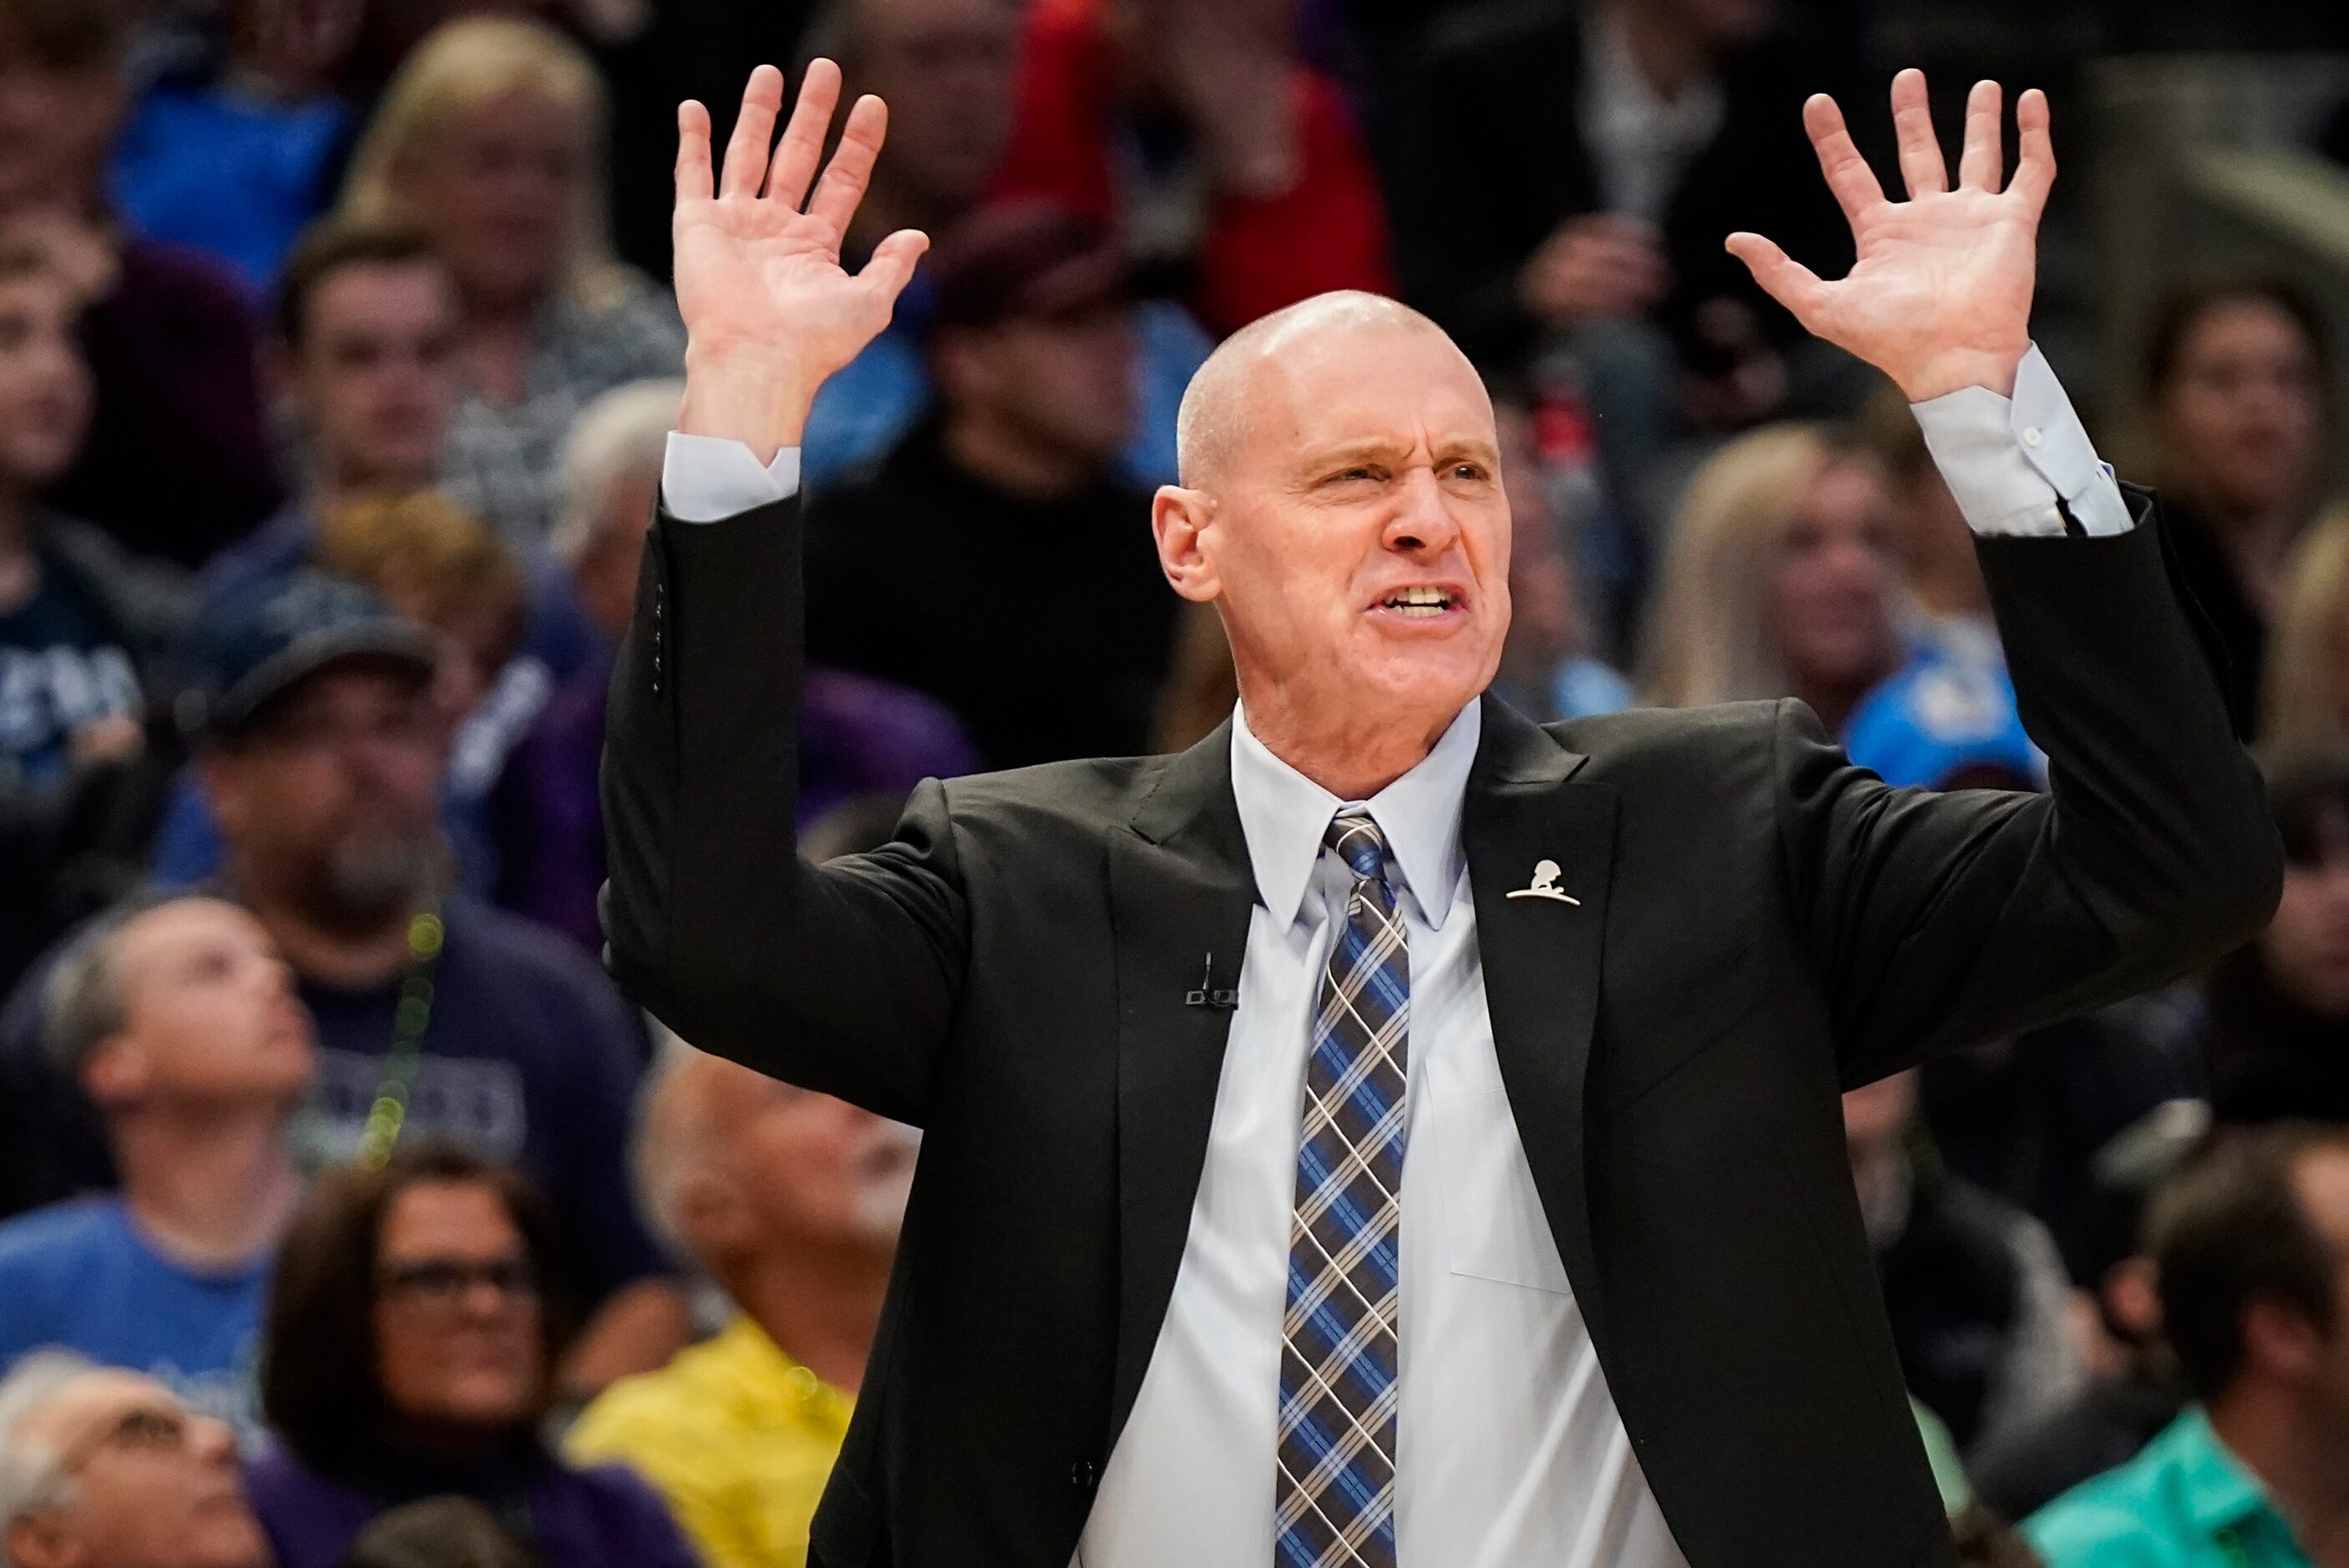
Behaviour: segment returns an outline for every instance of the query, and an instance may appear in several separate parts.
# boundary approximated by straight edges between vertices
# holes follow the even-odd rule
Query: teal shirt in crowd
[[[2062,1495],[2025,1521],[2022,1531],[2050,1568],[2309,1568],[2309,1563],[2256,1478],[2225,1448],[2199,1406],[2190,1408],[2152,1440],[2136,1459]]]

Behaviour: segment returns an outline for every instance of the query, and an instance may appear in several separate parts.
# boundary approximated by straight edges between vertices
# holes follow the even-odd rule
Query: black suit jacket
[[[1537,344],[1538,329],[1518,303],[1518,274],[1536,248],[1565,220],[1605,208],[1581,126],[1585,62],[1581,6],[1555,0],[1507,0],[1446,18],[1431,32],[1417,72],[1401,98],[1388,159],[1398,258],[1409,297],[1446,327],[1479,363],[1510,364]],[[1775,337],[1794,341],[1802,332],[1723,248],[1723,236],[1741,229],[1764,232],[1823,276],[1842,276],[1853,260],[1849,232],[1823,181],[1802,124],[1802,103],[1810,93],[1839,88],[1823,57],[1783,32],[1729,55],[1719,68],[1723,113],[1719,129],[1685,169],[1662,216],[1663,242],[1675,275],[1662,318],[1678,331],[1703,300],[1728,295],[1750,305]]]
[[[1798,703],[1635,713],[1539,728],[1488,698],[1463,824],[1498,1063],[1553,1234],[1643,1470],[1693,1568],[1874,1568],[1953,1561],[1881,1309],[1843,1149],[1840,1089],[2148,985],[2200,964],[2256,929],[2277,898],[2281,859],[2256,781],[2172,592],[2147,504],[2127,536],[1992,541],[1982,552],[2027,721],[2054,760],[2050,795],[1902,792],[1848,764]],[[691,1043],[927,1130],[896,1267],[850,1434],[812,1530],[815,1563],[1065,1568],[1158,1336],[1201,1171],[1229,1012],[1185,1004],[1208,953],[1219,979],[1238,973],[1255,893],[1229,778],[1227,729],[1178,757],[1074,762],[921,786],[889,846],[816,867],[794,852],[792,750],[802,615],[798,505],[791,500],[712,525],[657,520],[614,686],[605,762],[609,961],[624,985]],[[1551,858],[1579,906],[1504,896]]]

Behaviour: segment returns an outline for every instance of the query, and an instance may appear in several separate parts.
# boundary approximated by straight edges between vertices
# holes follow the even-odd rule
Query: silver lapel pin
[[[1553,860],[1544,859],[1537,861],[1527,887],[1509,891],[1506,895],[1510,899],[1538,898],[1579,907],[1579,901],[1557,888],[1556,883],[1562,869]]]

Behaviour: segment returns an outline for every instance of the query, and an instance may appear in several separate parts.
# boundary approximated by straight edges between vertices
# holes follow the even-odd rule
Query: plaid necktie
[[[1405,934],[1385,872],[1383,837],[1366,813],[1337,815],[1323,840],[1356,877],[1321,987],[1307,1073],[1291,1236],[1281,1367],[1276,1526],[1278,1568],[1392,1568],[1395,1563],[1394,1487],[1401,1180],[1404,1152],[1409,967]]]

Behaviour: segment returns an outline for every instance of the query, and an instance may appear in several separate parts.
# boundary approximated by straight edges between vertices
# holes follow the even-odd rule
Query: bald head
[[[827,1096],[790,1085],[676,1042],[641,1107],[635,1155],[641,1206],[670,1240],[701,1262],[740,1300],[746,1281],[761,1272],[845,1252],[886,1261],[904,1212],[919,1140],[911,1130]]]
[[[1359,290],[1321,294],[1261,317],[1226,339],[1207,358],[1187,386],[1178,411],[1176,436],[1180,482],[1188,489],[1215,489],[1237,454],[1258,402],[1268,392],[1267,370],[1298,367],[1342,342],[1411,335],[1431,335],[1450,346],[1448,335],[1424,314],[1392,299]]]

